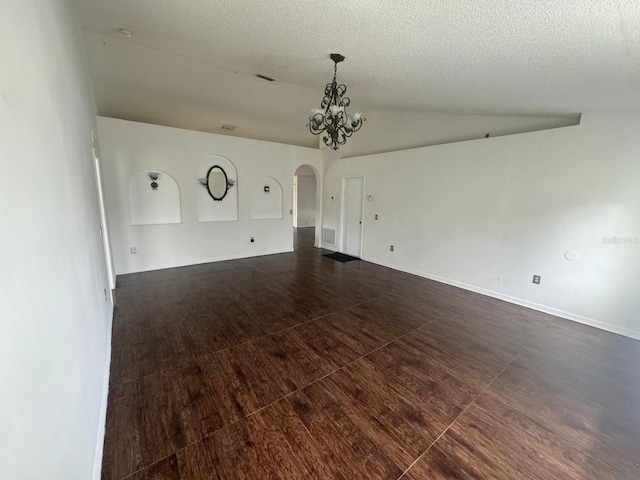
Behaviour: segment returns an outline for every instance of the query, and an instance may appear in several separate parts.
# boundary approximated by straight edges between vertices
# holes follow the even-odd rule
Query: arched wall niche
[[[283,218],[283,191],[281,185],[275,178],[266,176],[257,179],[252,186],[251,205],[251,219],[279,219]]]
[[[235,165],[226,157],[219,155],[206,155],[203,159],[198,162],[197,171],[197,179],[204,179],[208,171],[212,166],[217,165],[221,167],[225,172],[229,181],[234,183],[225,196],[221,201],[214,201],[204,186],[197,181],[194,188],[197,188],[197,216],[198,222],[238,221],[238,175]]]
[[[182,223],[180,197],[180,191],[177,183],[171,175],[163,171],[150,169],[136,172],[129,178],[130,225],[139,225],[176,224]]]

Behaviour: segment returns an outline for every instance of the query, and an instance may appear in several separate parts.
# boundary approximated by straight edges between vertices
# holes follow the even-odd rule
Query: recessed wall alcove
[[[275,178],[266,176],[258,179],[252,184],[251,211],[251,219],[278,219],[283,218],[282,204],[283,192],[281,185]]]
[[[172,176],[162,170],[143,170],[137,172],[130,177],[129,184],[130,225],[139,225],[170,224],[182,223],[181,213],[180,194],[178,185]]]
[[[208,155],[199,161],[193,188],[197,189],[197,222],[238,221],[238,178],[237,171],[233,163],[226,157],[219,155]],[[224,197],[221,201],[214,201],[208,192],[207,188],[202,185],[199,180],[205,178],[210,168],[215,165],[221,167],[225,172],[229,181],[233,183]]]

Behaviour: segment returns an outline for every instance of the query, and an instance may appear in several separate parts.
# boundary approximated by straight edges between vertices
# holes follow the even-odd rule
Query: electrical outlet
[[[394,251],[394,247],[392,244],[390,247],[390,251],[393,252]]]
[[[130,249],[130,253],[133,254],[137,254],[137,250],[136,247],[131,247]]]
[[[290,209],[290,215],[293,215],[293,211],[294,210]]]
[[[540,284],[541,282],[541,276],[537,275],[533,275],[533,283],[536,284]]]
[[[251,243],[254,243],[255,241],[254,237],[251,237],[250,240]]]
[[[378,220],[379,218],[378,214],[375,214],[375,220]]]

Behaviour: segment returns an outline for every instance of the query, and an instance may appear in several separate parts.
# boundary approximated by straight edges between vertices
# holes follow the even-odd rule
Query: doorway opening
[[[308,165],[300,165],[294,173],[293,194],[293,216],[294,238],[294,249],[305,248],[313,248],[315,241],[315,234],[317,226],[317,201],[318,179],[316,175],[315,169]]]

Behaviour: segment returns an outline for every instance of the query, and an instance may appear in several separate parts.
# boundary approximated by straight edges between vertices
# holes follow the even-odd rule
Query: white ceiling
[[[398,2],[376,0],[324,1],[278,0],[259,2],[253,0],[76,0],[86,35],[92,75],[101,115],[217,132],[223,123],[238,125],[235,134],[296,144],[317,145],[317,137],[311,136],[305,126],[310,108],[320,103],[324,85],[332,78],[333,66],[328,53],[339,52],[348,58],[338,67],[338,80],[347,84],[353,107],[358,110],[397,110],[510,115],[567,114],[589,111],[640,110],[640,2],[634,0],[409,0]],[[116,32],[121,26],[135,32],[131,40]],[[252,76],[258,72],[277,79],[270,84]]]

